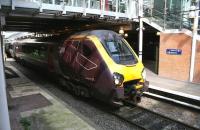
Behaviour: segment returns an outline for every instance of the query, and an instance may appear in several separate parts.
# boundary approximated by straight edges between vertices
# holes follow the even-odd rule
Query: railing
[[[169,7],[167,6],[170,6],[169,4],[167,5],[165,2],[161,1],[162,2],[160,7],[158,6],[153,6],[156,4],[152,3],[155,1],[153,0],[144,0],[144,6],[143,4],[144,12],[144,17],[148,18],[149,20],[150,21],[155,23],[162,27],[164,29],[179,29],[186,28],[191,30],[191,25],[192,27],[191,20],[190,18],[189,20],[189,10],[185,11],[181,9],[184,7],[181,8],[174,8],[173,10],[169,10]],[[181,6],[183,6],[182,4]]]
[[[8,3],[8,0],[0,0],[1,1],[3,1],[0,3],[0,7],[4,5],[4,3],[9,4],[11,5],[13,10],[15,10],[17,8],[40,9],[40,12],[56,11],[54,12],[59,11],[63,13],[61,14],[64,14],[72,12],[79,13],[83,13],[84,15],[91,14],[98,15],[102,17],[105,16],[111,16],[117,18],[131,18],[133,17],[129,15],[134,13],[136,12],[129,12],[132,10],[128,7],[131,2],[136,1],[134,0],[10,0]],[[134,16],[136,15],[135,13]]]
[[[138,11],[139,9],[138,0],[9,0],[0,0],[0,7],[4,5],[5,3],[5,6],[12,6],[12,10],[19,9],[24,9],[22,8],[34,9],[33,12],[38,12],[34,10],[39,10],[38,13],[42,13],[64,15],[74,15],[74,13],[80,14],[85,16],[90,15],[94,15],[100,17],[100,18],[107,17],[114,19],[122,18],[137,19],[138,17]],[[182,6],[182,5],[178,8],[172,7],[174,8],[170,9],[168,8],[172,6],[166,2],[170,2],[167,0],[144,0],[143,10],[144,16],[144,17],[149,19],[150,21],[155,23],[164,29],[180,29],[184,28],[191,29],[192,23],[191,25],[192,21],[188,18],[189,12],[190,11],[183,11]],[[183,1],[187,1],[185,0],[180,0]],[[173,1],[175,0],[170,0]]]
[[[189,12],[190,11],[186,12],[167,12],[166,14],[163,12],[159,12],[161,11],[151,8],[153,9],[146,8],[144,11],[144,17],[148,18],[151,22],[154,22],[160,26],[165,29],[180,29],[184,28],[191,29],[192,24],[190,19],[188,18]]]

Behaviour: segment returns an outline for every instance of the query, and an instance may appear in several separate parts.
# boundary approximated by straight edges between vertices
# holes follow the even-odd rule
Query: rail
[[[188,130],[198,130],[198,128],[194,127],[182,122],[171,118],[154,112],[154,111],[136,105],[130,102],[126,102],[126,105],[121,107],[119,110],[113,111],[110,113],[116,116],[125,121],[129,122],[129,123],[139,127],[140,128],[146,130],[161,130],[172,129],[177,130],[175,129]]]

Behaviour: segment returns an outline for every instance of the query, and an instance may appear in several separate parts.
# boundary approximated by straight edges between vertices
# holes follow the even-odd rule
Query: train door
[[[81,41],[81,43],[78,53],[77,52],[76,62],[79,67],[75,70],[77,71],[76,73],[81,77],[79,78],[87,81],[94,81],[98,70],[99,59],[97,50],[94,44],[91,40],[87,39],[85,39]]]

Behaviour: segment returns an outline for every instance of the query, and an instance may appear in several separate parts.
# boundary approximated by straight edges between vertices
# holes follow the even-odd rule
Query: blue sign
[[[181,55],[182,54],[182,50],[180,49],[166,49],[166,54],[173,55]]]

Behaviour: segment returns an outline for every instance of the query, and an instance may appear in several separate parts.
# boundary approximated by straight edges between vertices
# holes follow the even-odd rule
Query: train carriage
[[[123,100],[131,100],[135,102],[139,102],[143,92],[147,90],[148,86],[147,82],[145,79],[145,73],[144,66],[135,53],[126,41],[126,40],[116,33],[112,31],[104,30],[94,30],[92,31],[86,31],[75,34],[65,39],[63,44],[59,41],[49,42],[52,40],[43,40],[43,44],[40,43],[40,40],[35,40],[36,44],[35,42],[33,45],[21,42],[22,49],[26,46],[31,46],[35,48],[37,43],[39,52],[37,50],[38,56],[42,50],[45,55],[43,59],[37,57],[33,57],[42,64],[41,60],[43,60],[49,71],[56,73],[57,76],[62,79],[62,83],[67,87],[72,89],[78,95],[84,95],[91,96],[100,100],[111,103],[117,104],[122,103]],[[17,53],[23,53],[27,59],[21,57],[19,58],[28,61],[27,54],[27,49],[23,50]],[[45,48],[47,49],[42,49],[41,46]]]

